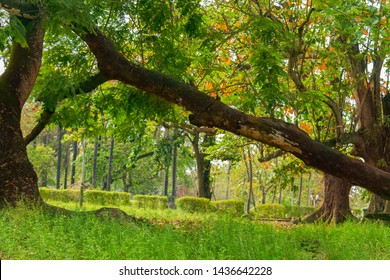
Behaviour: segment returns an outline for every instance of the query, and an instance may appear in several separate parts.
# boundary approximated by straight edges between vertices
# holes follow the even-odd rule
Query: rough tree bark
[[[346,181],[325,173],[324,176],[324,185],[325,191],[324,196],[324,200],[320,208],[312,214],[305,217],[302,221],[309,222],[313,222],[319,220],[328,223],[340,223],[350,218],[354,218],[351,212],[349,204],[349,195],[352,185]]]
[[[192,113],[190,120],[194,125],[201,126],[217,127],[230,132],[279,148],[296,156],[308,165],[340,178],[347,180],[351,183],[361,186],[384,198],[390,198],[390,174],[354,158],[349,157],[312,139],[295,125],[276,119],[251,116],[228,106],[191,86],[151,70],[146,69],[129,61],[115,49],[114,43],[96,29],[94,33],[86,32],[82,37],[96,57],[100,71],[108,78],[118,80],[165,99],[170,102],[180,105]]]
[[[21,132],[20,125],[21,110],[29,95],[35,82],[41,64],[44,30],[39,21],[32,21],[22,18],[22,22],[26,29],[26,41],[29,48],[23,48],[19,43],[14,43],[12,49],[8,67],[0,78],[0,207],[7,203],[14,205],[22,200],[27,199],[33,202],[41,202],[37,184],[37,176],[27,156],[26,146]]]
[[[390,199],[390,174],[376,167],[345,155],[311,139],[307,134],[294,125],[276,119],[251,116],[230,107],[190,86],[156,72],[144,68],[129,61],[117,51],[112,41],[105,36],[97,29],[92,32],[86,31],[80,36],[87,44],[96,57],[100,71],[108,79],[118,80],[165,99],[181,106],[193,113],[190,117],[190,121],[197,126],[204,126],[217,127],[231,132],[281,149],[294,155],[302,160],[308,165],[367,189],[385,199]],[[33,198],[39,198],[35,172],[28,161],[19,126],[20,110],[30,93],[40,66],[43,36],[43,31],[38,22],[23,20],[26,26],[30,23],[27,34],[28,49],[24,49],[19,45],[15,43],[10,65],[0,79],[0,116],[1,120],[0,135],[0,167],[0,172],[1,197],[11,202],[17,201],[23,194]],[[22,7],[16,6],[12,11],[21,14]],[[20,175],[14,174],[16,169]]]
[[[211,186],[210,174],[211,170],[211,161],[206,158],[206,154],[202,150],[200,146],[200,132],[194,129],[192,133],[194,137],[191,141],[194,151],[196,161],[197,171],[198,198],[199,197],[211,199],[212,195]],[[210,143],[209,137],[212,137],[205,134],[202,143],[207,145],[209,141]]]

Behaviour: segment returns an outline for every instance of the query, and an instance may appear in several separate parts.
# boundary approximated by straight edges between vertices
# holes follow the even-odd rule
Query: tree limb
[[[31,131],[25,138],[26,146],[35,139],[50,122],[55,112],[55,108],[51,110],[47,108],[44,108],[42,113],[36,125]],[[74,94],[79,95],[79,94],[88,93],[94,90],[103,83],[107,81],[106,77],[99,72],[99,73],[87,78],[86,80],[80,83],[78,87],[74,92]],[[57,101],[61,101],[71,96],[70,95],[64,95],[62,99]]]
[[[262,163],[263,162],[267,162],[271,160],[279,157],[285,154],[286,154],[286,152],[282,150],[280,150],[273,152],[266,156],[259,158],[258,157],[258,161]]]
[[[228,106],[191,86],[154,71],[149,70],[129,61],[115,49],[113,42],[96,29],[94,32],[87,32],[81,36],[97,59],[100,71],[110,79],[118,80],[165,99],[180,106],[193,113],[190,117],[190,122],[197,126],[217,127],[230,132],[255,140],[291,153],[302,160],[308,165],[348,181],[354,184],[359,185],[384,198],[390,199],[390,174],[354,158],[349,157],[320,143],[313,140],[303,131],[294,125],[275,119],[251,116]]]
[[[31,4],[26,1],[16,0],[0,0],[0,8],[5,10],[11,15],[17,16],[21,18],[32,19],[36,19],[39,12],[39,10],[37,6]]]

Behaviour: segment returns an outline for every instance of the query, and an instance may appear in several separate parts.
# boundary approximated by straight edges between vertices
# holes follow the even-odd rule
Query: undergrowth
[[[131,215],[148,219],[151,223],[140,224],[111,218],[101,218],[92,214],[85,215],[80,213],[84,211],[97,209],[98,206],[90,205],[81,209],[75,204],[67,204],[65,208],[79,211],[80,214],[69,216],[60,214],[51,214],[40,209],[31,210],[22,206],[14,208],[0,210],[0,255],[2,259],[52,259],[56,260],[71,259],[112,260],[116,259],[143,260],[161,259],[165,260],[174,259],[274,259],[278,260],[295,259],[390,259],[390,227],[376,223],[365,223],[347,222],[339,226],[318,224],[306,225],[290,225],[278,223],[259,223],[246,219],[214,214],[191,214],[178,211],[162,210],[143,210],[126,207],[121,208]]]

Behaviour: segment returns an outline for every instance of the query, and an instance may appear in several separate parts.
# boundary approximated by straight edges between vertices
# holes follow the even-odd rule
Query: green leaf
[[[28,46],[26,39],[26,30],[24,26],[20,20],[15,16],[13,16],[10,18],[10,22],[11,34],[15,42],[19,43],[23,48],[27,48]]]

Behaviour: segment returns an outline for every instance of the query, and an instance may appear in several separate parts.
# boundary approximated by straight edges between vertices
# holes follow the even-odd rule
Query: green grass
[[[54,215],[38,209],[30,210],[24,207],[13,209],[4,209],[0,211],[0,255],[2,259],[106,259],[133,259],[140,260],[165,259],[275,259],[279,260],[294,259],[390,259],[390,227],[374,223],[360,223],[348,222],[342,225],[311,225],[285,226],[275,223],[261,224],[245,219],[232,218],[215,214],[205,215],[193,215],[179,211],[143,210],[128,207],[123,208],[127,213],[152,220],[153,224],[135,224],[112,218],[101,219],[94,215],[72,215],[71,217],[59,214]],[[61,205],[71,209],[78,208],[75,204]],[[99,206],[88,206],[85,210],[95,209]]]

